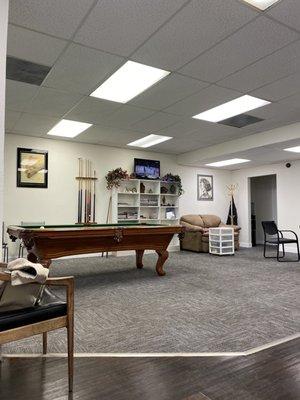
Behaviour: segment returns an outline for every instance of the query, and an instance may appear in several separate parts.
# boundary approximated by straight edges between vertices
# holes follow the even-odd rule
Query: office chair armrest
[[[298,241],[298,236],[294,231],[290,230],[279,230],[280,234],[281,232],[282,238],[283,236],[282,232],[288,232],[293,234],[294,236],[295,234],[295,237]]]

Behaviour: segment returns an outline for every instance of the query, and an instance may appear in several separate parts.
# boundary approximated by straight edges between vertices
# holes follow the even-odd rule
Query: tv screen
[[[160,161],[151,160],[143,159],[139,159],[135,158],[134,161],[134,172],[137,178],[140,179],[159,179],[160,177]]]

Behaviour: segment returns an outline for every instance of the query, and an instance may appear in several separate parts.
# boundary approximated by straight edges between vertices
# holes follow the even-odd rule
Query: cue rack
[[[79,173],[76,179],[78,182],[78,213],[77,224],[96,224],[95,218],[96,216],[96,181],[97,179],[95,170],[92,170],[92,163],[89,159],[78,158],[78,169]]]

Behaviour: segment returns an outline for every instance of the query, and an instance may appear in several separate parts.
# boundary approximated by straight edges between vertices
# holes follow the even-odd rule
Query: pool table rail
[[[56,229],[38,228],[31,229],[27,227],[9,226],[7,232],[12,240],[21,239],[28,252],[27,258],[33,262],[39,262],[48,267],[50,266],[51,260],[59,257],[95,253],[135,250],[136,254],[136,265],[138,269],[143,267],[142,259],[145,250],[154,250],[158,255],[156,270],[159,276],[164,275],[163,266],[168,257],[168,247],[175,233],[181,238],[184,231],[183,227],[179,225],[147,225],[125,226],[111,225],[109,226],[98,226],[83,228]]]

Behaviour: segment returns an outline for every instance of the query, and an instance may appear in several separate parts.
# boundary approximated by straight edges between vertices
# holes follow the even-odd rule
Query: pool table
[[[44,266],[49,267],[52,259],[64,256],[92,253],[121,251],[130,250],[135,250],[136,254],[136,264],[137,268],[143,268],[143,255],[145,250],[154,250],[158,255],[158,259],[156,265],[156,271],[159,276],[165,275],[163,268],[164,264],[168,257],[168,253],[167,248],[172,239],[174,234],[178,234],[179,238],[183,236],[184,228],[179,225],[165,225],[137,223],[121,223],[123,224],[67,225],[46,225],[41,227],[33,226],[9,226],[7,232],[12,240],[21,239],[28,252],[28,260],[42,263]]]

